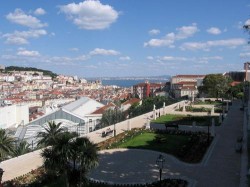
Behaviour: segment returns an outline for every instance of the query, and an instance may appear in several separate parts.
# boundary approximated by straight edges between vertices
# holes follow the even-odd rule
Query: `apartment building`
[[[140,83],[133,86],[133,94],[134,96],[138,96],[140,99],[144,99],[150,96],[153,96],[155,92],[161,90],[164,86],[164,84],[158,83],[152,83],[147,82],[143,83]]]
[[[198,87],[202,84],[203,78],[204,80],[205,75],[176,75],[171,78],[171,92],[173,97],[178,98],[186,96],[189,98],[193,98],[197,96],[198,92]]]

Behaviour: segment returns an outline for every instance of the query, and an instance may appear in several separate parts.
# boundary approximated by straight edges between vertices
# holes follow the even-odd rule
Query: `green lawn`
[[[181,135],[161,134],[157,134],[153,132],[147,132],[140,134],[125,142],[118,144],[117,147],[122,148],[133,148],[146,149],[158,151],[176,155],[178,151],[179,150],[185,145],[187,144],[189,140],[188,136]]]
[[[168,115],[163,115],[156,119],[157,120],[152,120],[152,122],[159,123],[163,123],[168,122],[175,121],[188,117],[185,115],[180,115],[166,114]]]
[[[152,120],[152,123],[163,123],[161,124],[170,123],[175,123],[181,125],[192,125],[193,121],[195,121],[197,126],[207,126],[208,124],[211,125],[211,119],[214,118],[215,120],[215,125],[220,125],[219,122],[219,117],[217,116],[198,116],[182,115],[166,114],[168,115],[161,116],[155,120]]]

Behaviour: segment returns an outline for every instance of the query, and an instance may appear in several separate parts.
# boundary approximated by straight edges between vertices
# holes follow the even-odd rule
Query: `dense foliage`
[[[163,107],[163,103],[165,102],[165,106],[175,103],[176,101],[166,97],[162,96],[157,96],[155,97],[150,97],[143,100],[141,105],[137,104],[137,103],[131,106],[128,110],[129,117],[135,117],[151,111],[153,110],[153,106],[155,105],[156,109]]]
[[[0,161],[3,161],[13,157],[16,157],[27,153],[31,151],[30,144],[29,144],[25,141],[17,141],[9,134],[8,133],[5,129],[0,129]]]
[[[39,143],[49,147],[45,148],[42,153],[42,156],[44,160],[44,165],[47,173],[53,178],[60,176],[64,178],[64,182],[68,187],[70,183],[75,186],[86,181],[86,177],[87,172],[98,164],[98,160],[97,149],[96,145],[91,142],[87,137],[77,137],[77,133],[66,132],[59,126],[62,124],[57,124],[52,121],[49,126],[46,127],[46,132],[40,135],[41,139]]]
[[[109,126],[116,123],[123,121],[126,119],[125,113],[120,110],[119,111],[116,107],[116,109],[109,109],[104,112],[102,116],[100,129],[102,127]]]
[[[241,83],[235,86],[231,86],[229,90],[230,95],[235,98],[242,99],[244,95],[244,83]]]
[[[226,97],[230,88],[230,84],[232,81],[232,79],[228,77],[224,76],[221,74],[209,74],[208,76],[207,74],[203,80],[203,85],[199,87],[198,86],[199,93],[203,93],[207,95],[207,97],[211,97],[215,98]]]
[[[13,138],[9,135],[7,134],[6,130],[2,129],[0,129],[0,161],[2,161],[8,158],[9,158],[12,153],[14,149],[14,142],[15,144],[14,138]]]
[[[113,109],[109,109],[107,110],[103,113],[100,125],[98,128],[102,128],[125,120],[128,116],[130,118],[138,116],[148,112],[152,111],[155,104],[155,108],[158,109],[162,107],[164,107],[163,106],[164,101],[166,106],[174,103],[177,100],[173,100],[169,98],[162,96],[157,96],[155,97],[150,97],[143,100],[141,106],[139,103],[135,103],[127,110],[129,111],[122,111],[117,108]]]
[[[13,66],[9,66],[5,68],[6,73],[7,72],[12,71],[32,71],[39,72],[43,72],[43,75],[47,75],[52,77],[53,78],[54,78],[58,75],[52,72],[52,71],[40,69],[32,67],[25,67]]]

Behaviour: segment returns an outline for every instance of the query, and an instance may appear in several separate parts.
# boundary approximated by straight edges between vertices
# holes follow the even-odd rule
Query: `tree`
[[[70,158],[73,162],[73,168],[72,173],[74,177],[71,178],[72,183],[78,183],[79,181],[84,182],[86,181],[86,175],[89,171],[91,169],[96,166],[97,166],[98,162],[98,158],[97,149],[96,145],[89,141],[89,139],[85,137],[80,137],[82,138],[77,138],[70,142]],[[80,177],[75,177],[76,175],[76,174]],[[78,167],[76,167],[76,166],[78,162]],[[78,179],[77,181],[74,179]]]
[[[231,96],[231,97],[235,98],[242,99],[244,95],[244,83],[239,83],[241,84],[238,84],[234,86],[232,86],[230,87],[228,92]]]
[[[30,146],[31,145],[26,142],[28,141],[22,141],[17,145],[19,146],[16,146],[13,150],[12,156],[16,157],[27,153],[31,151]]]
[[[9,157],[7,156],[10,156],[14,148],[14,142],[15,142],[14,138],[13,138],[7,134],[6,130],[2,129],[0,129],[0,161],[4,160],[5,159]]]
[[[232,82],[231,78],[223,76],[222,74],[209,74],[208,76],[207,74],[203,80],[203,85],[198,88],[200,94],[203,93],[204,93],[209,97],[219,98],[220,97],[224,97],[227,92],[228,91],[230,87],[230,83]]]
[[[125,115],[122,111],[117,108],[115,109],[109,109],[104,112],[102,116],[101,121],[102,127],[108,126],[119,122],[125,120]]]
[[[174,103],[175,101],[167,97],[161,96],[157,96],[153,97],[150,97],[142,100],[142,104],[140,106],[139,103],[131,106],[128,110],[128,115],[129,113],[130,117],[134,117],[151,111],[153,110],[153,106],[155,105],[157,109],[162,107],[164,102],[165,102],[165,105],[168,105]]]
[[[38,142],[38,146],[42,145],[47,146],[52,145],[56,143],[57,139],[58,136],[65,131],[65,129],[61,127],[61,123],[56,124],[55,121],[49,121],[44,127],[45,132],[39,132],[37,136],[37,137],[41,139]]]
[[[66,187],[67,186],[69,186],[68,177],[68,172],[70,169],[70,147],[71,149],[70,143],[71,139],[75,137],[75,133],[65,132],[58,135],[55,142],[53,143],[51,147],[47,147],[47,148],[43,150],[42,154],[41,154],[44,159],[44,165],[46,170],[51,174],[57,175],[58,174],[62,175],[65,180]]]
[[[84,137],[79,138],[75,138],[74,133],[64,132],[58,136],[56,143],[50,147],[43,150],[42,155],[44,159],[44,165],[48,173],[55,175],[61,175],[65,180],[66,186],[69,186],[69,182],[75,186],[81,181],[85,181],[79,179],[85,179],[86,174],[89,170],[97,165],[98,161],[97,149],[96,145],[90,142],[88,138]],[[73,161],[73,167],[72,163]]]

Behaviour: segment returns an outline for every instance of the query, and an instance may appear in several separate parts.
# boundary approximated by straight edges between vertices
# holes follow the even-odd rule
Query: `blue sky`
[[[12,65],[41,68],[53,71],[59,74],[76,75],[83,77],[122,76],[150,76],[163,75],[219,73],[242,70],[244,62],[249,61],[250,55],[250,46],[247,42],[249,37],[242,27],[246,22],[250,22],[250,2],[246,0],[157,0],[95,0],[77,1],[62,0],[58,1],[46,0],[10,0],[1,2],[0,17],[0,64],[7,66]]]

